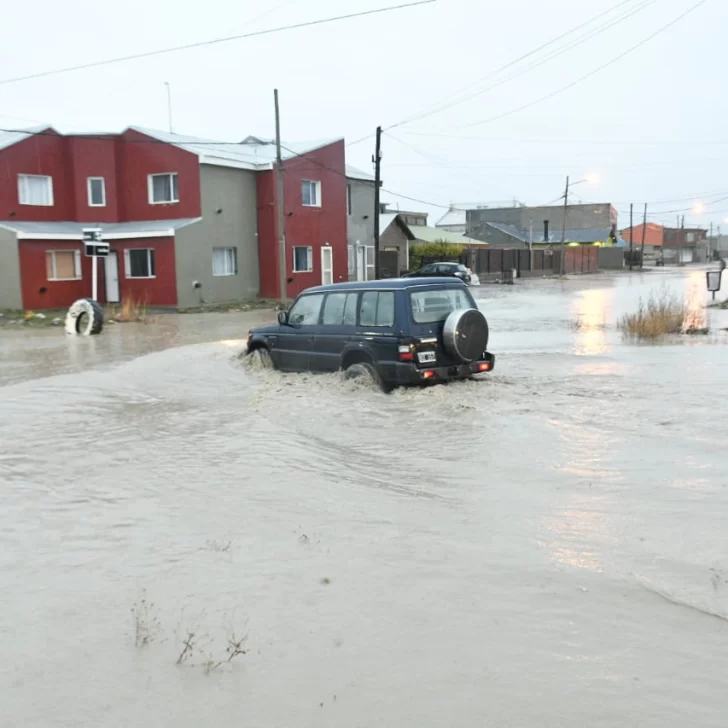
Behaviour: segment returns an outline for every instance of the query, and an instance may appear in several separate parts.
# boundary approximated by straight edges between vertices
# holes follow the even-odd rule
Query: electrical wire
[[[320,25],[350,19],[378,14],[437,2],[439,0],[417,0],[412,2],[375,9],[299,23],[224,37],[177,46],[92,62],[5,79],[0,79],[0,85],[3,85],[61,74],[161,55],[186,50],[281,32]]]
[[[707,2],[707,0],[700,0],[687,10],[651,34],[635,45],[629,48],[607,62],[572,82],[542,97],[510,110],[486,119],[467,124],[462,128],[469,128],[498,120],[527,109],[551,99],[570,89],[614,64],[644,45],[679,22]]]
[[[656,2],[658,0],[642,0],[640,4],[615,19],[583,34],[545,57],[537,59],[532,63],[524,68],[482,89],[457,97],[452,98],[442,104],[387,127],[391,129],[423,119],[450,109],[497,88],[523,75],[568,52],[635,15]],[[525,59],[586,26],[605,15],[609,14],[632,0],[624,0],[615,6],[583,23],[514,61],[487,75],[481,81],[495,76]]]

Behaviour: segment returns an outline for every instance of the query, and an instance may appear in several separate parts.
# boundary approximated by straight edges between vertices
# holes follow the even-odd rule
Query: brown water
[[[386,396],[335,378],[249,371],[237,358],[247,326],[262,314],[162,318],[155,325],[110,327],[98,338],[72,339],[55,330],[0,332],[0,642],[0,725],[21,727],[100,726],[411,726],[421,728],[448,726],[726,726],[728,711],[728,556],[725,393],[728,385],[728,341],[723,333],[650,347],[625,343],[613,324],[645,291],[663,284],[704,299],[704,272],[667,272],[483,287],[480,304],[489,317],[498,370],[487,380]],[[205,663],[225,661],[231,632],[247,638],[247,653],[210,671]],[[713,328],[728,327],[727,312],[710,312]],[[190,632],[197,646],[176,665]]]

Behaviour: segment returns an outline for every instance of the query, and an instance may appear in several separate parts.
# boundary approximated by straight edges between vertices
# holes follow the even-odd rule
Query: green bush
[[[409,251],[409,269],[414,271],[420,269],[423,258],[434,258],[446,260],[460,260],[465,249],[464,245],[453,244],[443,241],[434,241],[436,242],[415,244],[411,245]]]

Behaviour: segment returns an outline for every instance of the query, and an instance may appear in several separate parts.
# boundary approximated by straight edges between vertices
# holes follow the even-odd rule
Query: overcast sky
[[[694,5],[698,0],[441,0],[422,6],[16,83],[0,84],[0,126],[10,129],[46,121],[62,131],[118,131],[130,125],[168,128],[165,81],[171,83],[175,132],[237,142],[248,134],[273,137],[272,88],[280,88],[284,139],[301,140],[342,137],[351,143],[371,133],[366,140],[348,147],[348,163],[370,171],[374,130],[379,123],[386,128],[442,105],[443,111],[393,128],[384,136],[383,187],[423,202],[383,196],[404,208],[429,211],[433,224],[450,202],[491,204],[515,199],[532,205],[555,201],[563,192],[565,174],[577,181],[598,173],[599,185],[577,184],[572,199],[612,202],[620,210],[620,226],[627,226],[630,200],[640,216],[643,202],[650,202],[651,219],[674,224],[677,210],[686,210],[686,224],[722,224],[728,232],[728,180],[723,170],[728,147],[725,45],[728,10],[727,0],[708,0],[685,18],[615,63],[549,99],[533,103],[574,82],[633,47]],[[113,8],[96,0],[5,4],[0,52],[0,80],[92,61],[401,3],[408,0],[213,0],[185,5],[175,0],[129,0]],[[601,13],[600,19],[504,70],[499,69]],[[458,105],[445,104],[468,94],[473,97]],[[576,46],[586,32],[594,35]]]

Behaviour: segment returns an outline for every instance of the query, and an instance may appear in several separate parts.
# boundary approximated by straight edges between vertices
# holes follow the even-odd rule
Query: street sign
[[[717,270],[706,271],[706,278],[707,290],[712,293],[712,299],[715,300],[715,295],[721,288],[722,269]]]
[[[86,242],[102,242],[102,228],[82,228],[83,240]]]
[[[85,257],[92,257],[96,256],[101,257],[105,257],[109,255],[110,249],[110,244],[105,242],[97,243],[87,243],[85,245]]]

